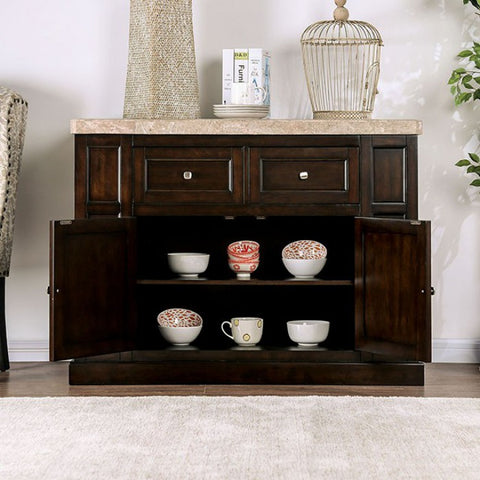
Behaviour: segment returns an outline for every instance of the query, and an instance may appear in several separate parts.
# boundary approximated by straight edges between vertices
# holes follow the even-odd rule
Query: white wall
[[[19,91],[29,102],[30,109],[19,195],[13,259],[10,277],[7,281],[7,318],[11,360],[46,359],[48,346],[48,223],[50,219],[71,218],[73,214],[73,156],[69,122],[71,118],[118,118],[122,115],[128,41],[129,0],[16,0],[2,3],[2,27],[0,31],[0,83]],[[477,147],[477,128],[475,107],[466,106],[456,109],[446,84],[451,70],[456,66],[455,56],[480,24],[471,8],[463,6],[462,0],[403,0],[399,2],[379,2],[375,0],[349,0],[351,19],[368,21],[378,28],[383,37],[382,70],[374,118],[416,118],[424,121],[424,134],[420,139],[420,218],[432,220],[432,275],[437,293],[433,300],[434,359],[451,361],[480,361],[480,294],[480,255],[479,192],[468,186],[469,180],[453,163]],[[304,81],[299,39],[304,28],[315,21],[331,18],[335,2],[311,0],[193,0],[197,62],[200,81],[202,117],[211,117],[211,105],[220,101],[220,56],[222,48],[238,46],[261,46],[272,50],[272,118],[309,118],[311,112]]]

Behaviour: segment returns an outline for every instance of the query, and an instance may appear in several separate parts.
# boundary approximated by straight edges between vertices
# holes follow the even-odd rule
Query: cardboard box
[[[231,86],[233,81],[234,61],[234,49],[223,49],[222,56],[222,104],[231,104]]]

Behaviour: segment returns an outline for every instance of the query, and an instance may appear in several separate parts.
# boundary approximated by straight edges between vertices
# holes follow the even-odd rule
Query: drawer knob
[[[309,176],[309,175],[307,171],[303,171],[299,173],[299,179],[302,180],[307,180]]]
[[[193,175],[191,171],[184,171],[183,173],[183,177],[185,180],[189,180],[192,179]]]

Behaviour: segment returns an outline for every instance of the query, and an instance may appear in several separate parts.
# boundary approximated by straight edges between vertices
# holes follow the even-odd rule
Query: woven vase
[[[192,13],[192,0],[130,0],[130,19],[129,50],[124,109],[124,118],[165,119],[191,119],[200,117],[198,80],[196,66],[194,44]]]

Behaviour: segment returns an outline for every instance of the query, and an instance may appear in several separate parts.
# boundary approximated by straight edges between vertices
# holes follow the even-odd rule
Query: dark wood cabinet
[[[70,382],[81,384],[222,383],[335,384],[379,384],[422,385],[424,380],[424,361],[430,361],[430,224],[417,219],[416,135],[187,135],[75,134],[75,220],[51,223],[51,360],[70,359]],[[317,279],[299,282],[290,278],[281,261],[281,250],[287,243],[300,239],[316,239],[328,246],[328,262]],[[189,348],[172,348],[160,336],[156,322],[157,313],[171,307],[191,308],[205,319],[201,334]],[[220,331],[221,322],[237,315],[264,317],[264,337],[257,348],[239,350]],[[237,280],[227,265],[226,247],[231,241],[249,238],[261,244],[261,262],[250,281]],[[287,337],[286,320],[303,318],[329,319],[331,327],[328,339],[316,349],[299,348]],[[210,264],[202,281],[175,278],[167,266],[167,251],[193,251],[210,252]]]

